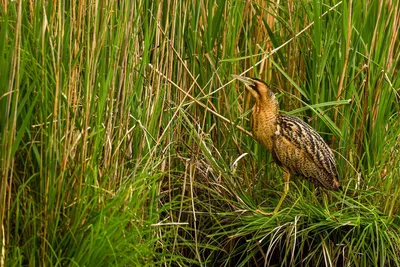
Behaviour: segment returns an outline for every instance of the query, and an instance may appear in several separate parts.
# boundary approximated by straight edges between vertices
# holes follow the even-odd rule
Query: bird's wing
[[[280,115],[278,121],[278,127],[276,135],[281,135],[287,139],[290,143],[294,145],[298,148],[313,162],[320,168],[324,169],[330,174],[335,177],[338,177],[335,159],[333,154],[331,150],[318,133],[310,126],[299,118],[285,115]]]

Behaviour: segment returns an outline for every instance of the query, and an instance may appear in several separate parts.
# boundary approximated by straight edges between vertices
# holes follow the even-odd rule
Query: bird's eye
[[[259,94],[260,94],[257,84],[253,85],[250,87]]]

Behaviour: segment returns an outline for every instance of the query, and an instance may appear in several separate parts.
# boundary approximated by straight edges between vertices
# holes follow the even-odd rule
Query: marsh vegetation
[[[291,1],[184,0],[154,1],[3,1],[0,7],[0,153],[0,207],[1,265],[14,266],[100,266],[170,265],[231,266],[295,265],[301,266],[400,266],[400,124],[399,114],[400,86],[400,0],[384,1]],[[335,154],[343,191],[317,194],[312,183],[299,179],[292,179],[289,193],[276,216],[262,214],[273,210],[283,191],[282,171],[273,162],[271,155],[248,135],[251,100],[240,83],[232,82],[232,73],[262,78],[275,90],[283,112],[301,117],[322,135]]]

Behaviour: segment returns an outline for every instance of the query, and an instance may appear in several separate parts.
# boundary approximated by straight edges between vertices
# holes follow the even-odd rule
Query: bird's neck
[[[279,107],[276,101],[261,101],[255,104],[253,108],[252,117],[252,129],[254,136],[258,142],[265,146],[271,152],[273,143],[272,138],[276,130],[277,120],[278,115]]]

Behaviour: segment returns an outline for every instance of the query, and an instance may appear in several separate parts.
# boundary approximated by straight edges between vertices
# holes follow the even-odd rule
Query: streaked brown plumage
[[[247,89],[255,99],[255,103],[252,112],[251,126],[254,137],[257,141],[266,147],[268,151],[271,151],[274,159],[282,168],[284,173],[285,187],[284,192],[274,212],[278,211],[289,189],[289,181],[290,175],[299,175],[311,181],[318,186],[322,187],[329,190],[336,190],[340,188],[337,169],[335,159],[331,150],[318,133],[306,123],[297,117],[279,114],[279,105],[274,94],[263,81],[257,79],[234,75],[234,77],[244,83]]]

